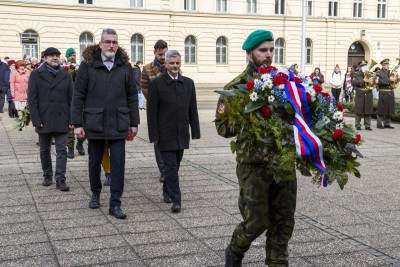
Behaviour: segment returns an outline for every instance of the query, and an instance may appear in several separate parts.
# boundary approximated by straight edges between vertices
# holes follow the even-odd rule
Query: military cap
[[[270,31],[262,30],[255,30],[257,31],[253,31],[247,38],[243,44],[242,47],[243,50],[247,50],[252,49],[256,47],[260,44],[265,41],[273,41],[274,39],[273,35]]]
[[[361,67],[367,65],[368,63],[368,61],[364,60],[362,60],[358,65]]]
[[[67,58],[72,54],[76,53],[76,50],[73,48],[68,48],[66,51],[65,57],[67,57]]]
[[[389,64],[389,61],[391,61],[387,58],[386,58],[380,62],[381,65],[388,64]]]
[[[43,56],[46,56],[55,54],[59,55],[61,54],[59,50],[58,49],[53,47],[50,47],[48,48],[44,51]]]

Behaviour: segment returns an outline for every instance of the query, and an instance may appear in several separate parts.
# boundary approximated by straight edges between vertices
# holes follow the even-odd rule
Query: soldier
[[[296,203],[297,183],[295,173],[293,169],[293,179],[287,182],[276,183],[273,176],[268,169],[268,164],[264,160],[264,155],[272,152],[262,151],[260,154],[257,147],[252,147],[249,157],[237,151],[237,174],[240,190],[239,207],[243,220],[235,229],[230,243],[225,250],[226,266],[240,266],[245,253],[250,247],[251,243],[267,229],[266,252],[265,264],[269,266],[288,266],[288,242],[292,235],[295,222],[294,217]],[[271,66],[274,53],[274,39],[271,32],[263,30],[258,30],[251,33],[242,46],[249,58],[249,62],[245,71],[225,86],[224,89],[231,89],[231,84],[239,80],[242,75],[253,75],[261,65]],[[232,127],[222,120],[220,115],[225,111],[224,102],[225,97],[221,96],[218,102],[215,122],[218,134],[226,138],[236,136],[241,126]]]
[[[373,112],[373,95],[372,90],[366,90],[366,82],[370,81],[365,77],[364,73],[368,70],[368,65],[367,67],[368,62],[366,60],[362,60],[359,64],[359,69],[354,75],[352,81],[352,85],[356,93],[355,100],[355,126],[357,130],[361,130],[361,120],[364,116],[364,125],[366,130],[371,130],[371,115]]]
[[[395,128],[390,125],[391,121],[391,115],[394,115],[395,111],[395,98],[393,89],[391,89],[390,84],[396,81],[398,77],[390,77],[389,64],[389,59],[385,59],[380,62],[382,68],[377,75],[378,81],[377,83],[379,87],[379,95],[377,115],[377,128],[382,129],[386,128],[393,129]]]

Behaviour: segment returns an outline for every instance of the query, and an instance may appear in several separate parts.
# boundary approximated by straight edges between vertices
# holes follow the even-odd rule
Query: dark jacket
[[[140,83],[141,81],[141,71],[140,67],[139,67],[136,65],[133,66],[133,71],[135,86],[136,86],[138,91],[141,91]]]
[[[28,85],[28,104],[32,123],[35,127],[42,123],[43,127],[36,127],[36,132],[41,133],[65,133],[69,131],[70,117],[70,111],[73,87],[71,75],[61,67],[60,67],[55,79],[46,67],[44,63],[39,69],[32,71]]]
[[[379,96],[377,114],[380,116],[391,116],[395,114],[395,97],[394,90],[390,88],[390,72],[391,71],[382,69],[378,71],[377,76],[379,79],[378,85],[379,89]]]
[[[2,62],[0,59],[0,91],[3,91],[4,94],[9,89],[10,85],[9,80],[9,76],[10,70],[7,64],[8,63]]]
[[[373,114],[373,95],[372,90],[367,90],[365,86],[364,78],[364,74],[361,70],[356,72],[355,73],[352,79],[352,84],[356,92],[355,101],[355,108],[354,110],[355,114],[366,115]]]
[[[197,107],[195,87],[192,79],[179,75],[177,80],[173,80],[168,73],[154,79],[150,83],[149,89],[148,108],[147,113],[149,138],[150,142],[159,142],[160,151],[169,151],[180,150],[189,148],[189,140],[190,138],[189,129],[190,124],[192,139],[200,139],[200,128]]]
[[[100,45],[94,45],[86,48],[83,53],[84,60],[80,65],[74,86],[74,90],[71,111],[72,122],[75,127],[84,127],[85,132],[87,139],[121,139],[127,137],[129,127],[136,127],[140,122],[138,107],[138,93],[134,81],[133,73],[129,58],[123,49],[119,48],[115,56],[114,67],[109,71],[102,61]]]

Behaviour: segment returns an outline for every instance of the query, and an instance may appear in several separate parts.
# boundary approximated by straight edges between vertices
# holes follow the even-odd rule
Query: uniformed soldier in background
[[[393,129],[394,127],[390,125],[391,121],[391,117],[395,112],[395,97],[393,89],[389,85],[397,80],[397,76],[393,77],[390,77],[389,64],[389,59],[385,59],[380,62],[382,68],[377,75],[378,81],[377,83],[379,87],[379,95],[377,115],[377,128],[382,129],[386,128]]]
[[[237,151],[237,174],[240,190],[239,207],[243,220],[235,229],[230,243],[225,250],[226,266],[240,266],[245,253],[249,249],[252,242],[266,230],[266,255],[265,264],[271,267],[288,266],[288,242],[292,235],[295,222],[294,217],[296,202],[297,183],[295,173],[293,169],[293,179],[287,182],[275,183],[274,176],[270,173],[268,164],[264,160],[265,153],[273,153],[269,151],[261,151],[256,147],[252,147],[249,158]],[[274,39],[271,32],[263,30],[257,30],[250,34],[242,46],[249,58],[249,62],[246,70],[223,88],[230,89],[233,82],[239,81],[242,74],[253,75],[261,65],[271,66],[274,53]],[[236,136],[239,132],[240,126],[233,127],[222,120],[220,116],[225,110],[224,101],[225,97],[221,96],[218,102],[215,122],[218,134],[226,138]]]

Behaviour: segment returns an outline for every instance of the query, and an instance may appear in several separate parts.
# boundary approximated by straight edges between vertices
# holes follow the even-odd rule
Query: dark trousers
[[[110,186],[110,207],[119,206],[121,205],[121,198],[123,193],[124,187],[125,158],[125,139],[108,140],[102,139],[89,139],[88,142],[89,168],[89,173],[90,185],[92,193],[99,195],[102,189],[102,184],[100,179],[101,173],[101,164],[106,143],[108,144],[110,152],[111,173],[110,174],[112,178]]]
[[[154,148],[155,156],[157,164],[158,167],[161,174],[164,174],[164,165],[163,158],[161,154],[161,150],[160,152],[158,144],[154,143]]]
[[[177,150],[173,151],[161,151],[162,158],[164,163],[164,167],[165,179],[163,186],[163,191],[168,194],[171,199],[173,203],[177,203],[181,204],[181,193],[179,185],[179,176],[178,174],[181,160],[183,156],[184,150]]]
[[[5,96],[7,91],[6,88],[1,89],[0,87],[0,112],[3,112],[4,107],[5,103]]]
[[[9,117],[13,118],[14,117],[18,117],[17,111],[15,110],[15,106],[14,101],[10,100],[12,101],[8,102],[8,111]]]
[[[52,162],[50,148],[51,150],[51,143],[54,136],[55,141],[56,155],[56,169],[54,178],[56,181],[61,179],[65,179],[66,168],[67,162],[67,152],[66,147],[67,137],[68,133],[39,133],[40,158],[44,177],[48,177],[52,178],[53,176]]]
[[[331,90],[332,94],[336,101],[336,103],[338,103],[340,98],[341,88],[332,88]]]

